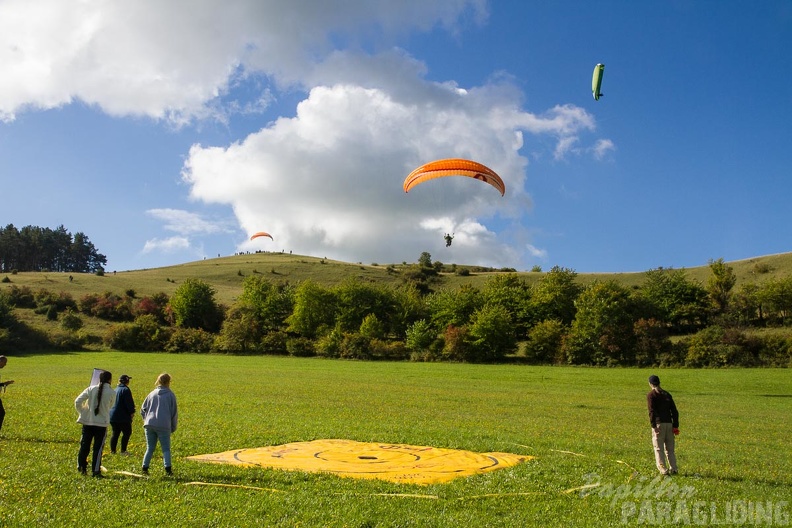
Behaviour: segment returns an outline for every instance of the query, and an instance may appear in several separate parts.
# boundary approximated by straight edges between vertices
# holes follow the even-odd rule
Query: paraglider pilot
[[[446,242],[446,247],[447,247],[451,246],[453,238],[454,238],[453,235],[446,233],[444,237],[444,238]]]

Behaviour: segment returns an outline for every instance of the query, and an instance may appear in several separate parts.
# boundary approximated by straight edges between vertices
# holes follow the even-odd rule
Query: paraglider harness
[[[446,242],[446,247],[447,247],[451,246],[453,238],[454,238],[453,235],[450,235],[446,233],[444,237]]]

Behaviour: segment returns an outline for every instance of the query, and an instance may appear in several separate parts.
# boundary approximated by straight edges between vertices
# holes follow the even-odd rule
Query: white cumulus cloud
[[[531,205],[525,183],[527,160],[520,155],[524,133],[567,137],[591,126],[591,116],[575,107],[557,107],[539,116],[519,110],[519,93],[504,83],[461,90],[453,84],[431,83],[421,79],[418,68],[411,78],[401,77],[398,93],[351,83],[315,87],[298,106],[295,118],[281,118],[238,143],[226,147],[192,146],[182,174],[194,200],[231,205],[242,227],[249,234],[261,230],[271,233],[281,248],[342,259],[387,262],[414,261],[425,248],[443,246],[443,233],[453,231],[457,234],[448,254],[456,261],[498,266],[519,264],[521,254],[496,236],[492,224],[518,218]],[[507,189],[505,198],[484,183],[464,178],[448,178],[426,182],[405,195],[401,182],[412,169],[430,160],[447,157],[474,158],[501,174]]]
[[[229,92],[229,83],[239,76],[262,74],[281,84],[302,84],[313,68],[335,49],[333,39],[342,36],[358,48],[368,40],[401,33],[407,29],[429,30],[437,23],[452,29],[460,16],[471,11],[478,20],[486,17],[485,0],[351,0],[343,2],[320,2],[311,0],[103,0],[5,0],[0,3],[0,63],[4,69],[0,78],[0,120],[10,121],[24,108],[50,109],[78,100],[97,106],[111,115],[142,115],[181,123],[218,112],[218,107],[209,103]]]

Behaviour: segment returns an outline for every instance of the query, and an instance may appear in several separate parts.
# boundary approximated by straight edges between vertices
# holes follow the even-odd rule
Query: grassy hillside
[[[355,277],[368,282],[397,285],[402,282],[400,271],[408,266],[401,264],[348,263],[310,256],[275,253],[258,253],[208,259],[167,267],[110,273],[104,275],[33,272],[1,275],[11,281],[0,283],[0,288],[29,286],[34,291],[45,289],[54,292],[67,292],[77,299],[88,293],[110,292],[121,294],[133,289],[138,297],[162,292],[171,295],[182,281],[188,278],[198,278],[212,285],[216,290],[216,297],[219,302],[231,305],[241,292],[242,282],[246,276],[256,274],[276,280],[284,280],[294,284],[309,278],[325,285],[338,284],[348,277]],[[762,282],[774,277],[784,277],[792,274],[792,252],[729,262],[738,277],[737,287],[746,282]],[[442,273],[436,287],[457,287],[463,284],[482,286],[488,278],[500,272],[471,273],[467,276],[451,273]],[[579,279],[583,284],[597,280],[614,279],[628,287],[639,286],[645,277],[643,272],[629,273],[579,273]],[[710,274],[708,264],[685,269],[689,277],[705,284]],[[530,283],[540,280],[544,272],[515,272]]]

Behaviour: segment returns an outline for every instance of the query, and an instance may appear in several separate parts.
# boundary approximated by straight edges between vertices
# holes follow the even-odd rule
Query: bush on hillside
[[[83,324],[82,318],[76,313],[73,310],[69,309],[63,315],[60,322],[61,326],[64,330],[75,332],[82,328]]]
[[[311,357],[316,355],[313,340],[303,337],[296,337],[287,339],[286,344],[286,348],[289,354],[289,355],[297,357]]]
[[[164,347],[165,351],[171,353],[208,353],[213,351],[215,343],[216,336],[213,334],[200,329],[180,328],[176,328],[171,331],[170,337]]]
[[[85,314],[102,319],[113,321],[133,321],[131,303],[129,299],[125,299],[118,295],[111,292],[105,292],[102,294],[87,294],[78,300],[77,305],[79,311]]]
[[[214,333],[220,329],[223,319],[223,311],[214,299],[216,291],[211,285],[199,279],[187,278],[175,291],[170,300],[170,306],[174,314],[176,326],[190,328],[200,328]]]
[[[282,331],[277,331],[275,332],[271,332],[263,336],[259,345],[259,349],[262,354],[275,355],[285,355],[289,354],[287,346],[288,334]]]
[[[719,326],[710,326],[698,332],[694,335],[684,340],[687,346],[687,353],[685,359],[685,366],[698,368],[707,367],[739,366],[744,367],[757,366],[757,358],[762,347],[761,340],[748,336],[743,332],[737,329],[725,329]]]
[[[20,308],[34,308],[36,305],[35,297],[30,287],[13,285],[10,289],[6,290],[8,296],[8,300],[11,305]]]
[[[344,334],[339,325],[335,325],[337,326],[317,339],[315,343],[315,351],[317,356],[332,358],[337,358],[341,357],[341,351],[344,338]]]
[[[563,340],[566,330],[562,322],[554,319],[541,321],[530,329],[524,351],[526,359],[532,364],[549,364],[560,363],[561,351]]]
[[[170,330],[159,325],[154,317],[150,315],[137,317],[133,323],[121,323],[113,326],[106,332],[105,343],[113,349],[128,351],[157,351],[164,350],[166,344],[170,338]]]

